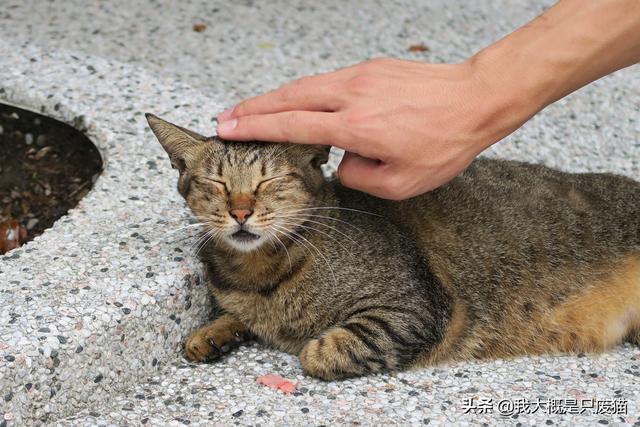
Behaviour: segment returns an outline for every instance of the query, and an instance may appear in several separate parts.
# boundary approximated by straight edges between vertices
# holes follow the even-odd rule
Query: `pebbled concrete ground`
[[[105,173],[88,201],[106,203],[99,186],[117,192],[119,202],[109,206],[122,212],[145,209],[125,196],[141,196],[148,208],[150,195],[165,192],[172,178],[159,152],[132,144],[132,138],[148,137],[139,121],[116,130],[131,108],[152,108],[178,120],[211,131],[213,117],[221,108],[299,76],[325,71],[373,57],[385,55],[437,62],[459,61],[537,15],[552,2],[531,3],[524,0],[469,2],[460,0],[327,2],[279,1],[70,1],[59,2],[0,0],[0,39],[7,54],[0,56],[0,77],[17,89],[28,89],[28,96],[14,95],[24,102],[37,102],[51,92],[69,104],[69,112],[55,113],[53,102],[45,102],[49,113],[71,122],[75,112],[82,112],[102,130],[91,135],[108,158],[125,164],[117,173],[141,175],[140,188],[122,189]],[[386,424],[487,425],[631,425],[639,422],[640,400],[640,350],[627,344],[599,356],[540,357],[481,363],[469,363],[326,384],[303,376],[296,358],[256,345],[247,346],[218,364],[194,366],[176,355],[175,344],[206,315],[203,300],[175,326],[175,313],[160,296],[156,298],[159,308],[142,312],[126,326],[145,337],[143,321],[170,324],[168,344],[159,341],[148,350],[157,361],[153,370],[141,363],[139,351],[124,352],[134,367],[129,380],[104,369],[108,381],[89,389],[97,397],[80,402],[71,414],[59,397],[53,399],[47,423],[66,425],[216,425],[381,425]],[[567,170],[613,171],[640,179],[640,74],[636,66],[594,83],[543,111],[514,135],[491,149],[487,154],[537,162]],[[145,254],[140,261],[112,265],[125,279],[78,260],[58,260],[76,277],[86,272],[93,287],[105,286],[103,294],[129,280],[144,280],[147,263],[164,263],[175,246],[158,245],[158,255]],[[274,372],[299,381],[300,393],[288,397],[254,384],[256,376]],[[92,217],[81,212],[71,215],[74,231],[59,223],[55,232],[71,237],[89,229],[90,221],[108,227],[111,216]],[[169,297],[173,275],[198,272],[197,264],[162,266],[162,281],[144,286],[158,286],[158,295]],[[179,198],[172,192],[160,211],[174,226],[187,219]],[[37,292],[33,280],[47,276],[47,269],[35,267],[19,285],[9,284],[22,297]],[[0,407],[6,423],[16,423],[7,389],[12,384],[5,379]],[[162,237],[144,223],[145,214],[140,212],[121,217],[131,224],[138,222],[151,239]],[[7,287],[9,272],[20,271],[15,261],[0,260],[0,285]],[[73,368],[90,383],[96,378],[85,359],[68,356],[81,364]],[[127,232],[118,237],[134,251],[146,252],[144,243]],[[91,347],[94,356],[102,345],[105,354],[118,350],[117,340],[106,339]],[[6,317],[0,317],[0,338],[18,336]],[[605,402],[580,414],[562,414],[593,399]],[[140,167],[148,160],[129,157],[156,155],[160,172]],[[29,305],[16,298],[1,301],[15,306],[13,312],[29,313]],[[29,55],[42,55],[31,46],[53,54],[47,61],[28,62]],[[45,237],[26,249],[55,247],[55,240]],[[106,71],[100,80],[85,72],[88,65]],[[425,43],[428,52],[410,53],[409,45]],[[116,328],[114,315],[104,316],[105,330]],[[99,240],[106,259],[109,255],[109,240]],[[81,298],[71,300],[83,312],[83,305],[94,306]],[[3,358],[0,367],[12,373],[12,364]],[[611,412],[609,402],[617,402],[616,415],[596,412]],[[207,24],[203,33],[192,30],[199,23]],[[468,399],[473,398],[477,408],[468,410]],[[188,251],[189,239],[176,245]],[[126,300],[126,289],[118,289],[117,295]],[[39,76],[33,79],[17,77],[25,73]],[[21,254],[37,262],[39,255]],[[510,406],[523,405],[520,415]],[[56,312],[52,310],[50,322],[56,324]],[[189,288],[179,287],[181,297]],[[196,286],[195,297],[204,295]]]

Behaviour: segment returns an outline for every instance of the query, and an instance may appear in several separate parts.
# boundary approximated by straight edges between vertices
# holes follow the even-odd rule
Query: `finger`
[[[340,148],[346,148],[340,130],[340,123],[337,113],[297,111],[269,114],[244,116],[223,122],[218,124],[217,133],[223,139],[247,141],[255,140],[260,141],[285,142],[303,144],[311,144],[334,145]]]
[[[388,165],[378,160],[370,159],[353,153],[347,152],[340,163],[337,173],[339,178],[343,185],[381,198],[393,200],[401,200],[411,196],[407,191],[407,187],[403,182],[402,177]]]
[[[301,78],[263,95],[248,99],[225,111],[218,115],[218,121],[223,121],[247,115],[266,114],[295,110],[318,111],[337,111],[344,103],[342,95],[344,92],[340,90],[340,83],[344,82],[357,73],[359,64],[355,64],[334,71]]]
[[[344,186],[354,189],[376,195],[380,192],[377,183],[381,181],[381,170],[382,163],[378,160],[367,158],[351,152],[345,152],[337,171],[337,175]]]
[[[268,114],[286,111],[338,111],[343,105],[344,96],[338,89],[339,76],[335,75],[339,72],[333,72],[304,78],[297,80],[265,94],[241,102],[230,111],[224,112],[217,118],[222,121],[226,119],[235,118],[249,115]]]

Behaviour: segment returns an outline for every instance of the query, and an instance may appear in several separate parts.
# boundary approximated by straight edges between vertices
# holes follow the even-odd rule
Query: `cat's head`
[[[185,199],[191,210],[213,239],[231,249],[242,251],[252,251],[267,243],[276,246],[286,233],[302,224],[301,213],[313,204],[325,181],[320,166],[328,159],[328,147],[307,145],[281,144],[261,142],[233,142],[214,137],[204,137],[194,132],[169,123],[151,114],[146,114],[147,120],[153,132],[169,156],[172,166],[179,171],[178,190]]]

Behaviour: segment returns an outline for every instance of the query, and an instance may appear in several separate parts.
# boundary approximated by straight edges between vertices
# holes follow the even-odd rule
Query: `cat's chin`
[[[256,249],[264,243],[264,237],[254,233],[249,232],[245,230],[240,230],[226,237],[226,243],[234,249],[238,251],[245,252],[250,252]]]

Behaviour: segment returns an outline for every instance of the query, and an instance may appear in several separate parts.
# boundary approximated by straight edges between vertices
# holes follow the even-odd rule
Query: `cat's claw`
[[[204,362],[208,363],[217,361],[221,357],[231,351],[232,346],[226,344],[221,346],[217,345],[213,338],[208,338],[207,342],[212,349],[209,353]]]
[[[212,338],[207,338],[200,333],[196,332],[188,338],[185,344],[185,354],[187,359],[196,362],[212,362],[220,358],[223,353],[219,346],[215,342]]]
[[[208,363],[216,361],[223,355],[223,349],[216,344],[213,338],[208,338],[207,342],[213,351],[210,351],[204,362]]]

